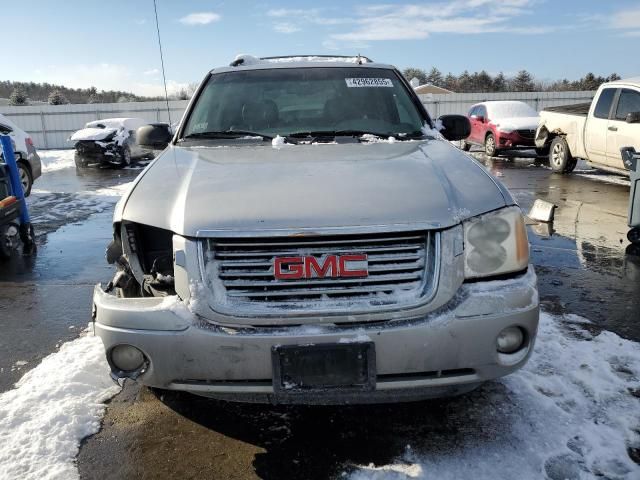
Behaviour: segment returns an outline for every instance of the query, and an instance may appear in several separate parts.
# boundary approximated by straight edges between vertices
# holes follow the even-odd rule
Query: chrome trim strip
[[[225,229],[205,229],[196,231],[196,238],[240,238],[245,237],[249,238],[256,237],[294,237],[298,236],[303,237],[337,234],[368,234],[398,232],[424,231],[445,228],[455,225],[453,224],[444,226],[439,223],[420,222],[422,223],[382,225],[350,226],[308,227],[273,229],[253,229],[247,230]]]

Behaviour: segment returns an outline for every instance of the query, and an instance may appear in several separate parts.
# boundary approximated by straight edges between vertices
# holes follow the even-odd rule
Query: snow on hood
[[[112,128],[114,129],[125,128],[129,130],[134,130],[149,123],[140,118],[112,118],[110,119],[104,119],[88,122],[85,126],[85,128]]]
[[[92,140],[95,141],[103,140],[113,133],[118,131],[116,128],[84,128],[74,133],[69,139],[71,141]]]
[[[493,120],[493,123],[499,128],[509,128],[515,130],[522,129],[533,130],[537,129],[539,122],[539,115],[534,117],[514,117],[502,118],[498,120]]]
[[[123,198],[114,217],[164,228],[185,236],[205,235],[205,230],[264,231],[318,230],[353,226],[372,227],[387,225],[398,229],[445,228],[461,222],[460,212],[465,212],[465,217],[478,215],[514,203],[508,194],[498,186],[485,170],[448,142],[434,139],[420,142],[296,145],[285,148],[276,148],[258,143],[250,146],[170,147],[148,167],[127,199]]]

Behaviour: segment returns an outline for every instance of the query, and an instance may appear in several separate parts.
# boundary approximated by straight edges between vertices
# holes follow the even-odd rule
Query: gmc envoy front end
[[[201,83],[172,139],[152,125],[138,130],[138,141],[149,148],[168,147],[140,175],[115,208],[113,241],[107,249],[107,260],[118,268],[110,284],[94,288],[93,330],[102,339],[114,379],[131,378],[149,386],[238,401],[317,404],[395,402],[459,394],[521,368],[531,355],[538,325],[539,310],[536,275],[529,263],[529,248],[523,215],[506,188],[470,157],[449,143],[469,134],[468,119],[453,114],[433,120],[396,68],[364,59],[333,57],[257,58],[242,55],[229,66],[212,70]]]

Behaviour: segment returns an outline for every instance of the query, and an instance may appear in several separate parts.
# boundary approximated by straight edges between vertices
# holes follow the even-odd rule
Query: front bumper
[[[535,141],[534,137],[525,137],[521,135],[516,131],[514,131],[507,133],[498,131],[496,140],[497,144],[497,148],[535,148]]]
[[[515,279],[464,284],[450,303],[425,317],[390,321],[368,325],[266,327],[234,329],[216,326],[197,317],[176,297],[154,298],[117,298],[104,292],[97,286],[94,293],[94,331],[103,341],[108,357],[112,348],[121,344],[133,345],[143,351],[148,360],[145,371],[138,378],[144,385],[240,401],[283,403],[370,403],[411,400],[452,395],[470,390],[482,382],[509,374],[525,364],[531,353],[538,326],[539,308],[535,273],[530,266],[528,271]],[[272,379],[272,348],[277,346],[368,341],[375,343],[377,377],[374,391],[352,392],[335,389],[307,394],[275,391]],[[500,354],[496,349],[496,337],[503,328],[516,325],[526,332],[524,348],[513,354]]]

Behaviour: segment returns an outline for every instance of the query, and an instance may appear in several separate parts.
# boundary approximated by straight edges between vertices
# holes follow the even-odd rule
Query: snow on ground
[[[629,178],[618,175],[612,174],[604,174],[600,172],[588,171],[574,171],[575,174],[585,178],[587,178],[606,183],[610,184],[614,184],[626,186],[630,186],[630,182]]]
[[[71,149],[66,150],[39,150],[38,153],[41,160],[43,173],[59,170],[67,168],[75,167],[74,154],[75,150]]]
[[[64,344],[59,351],[48,356],[35,368],[23,376],[14,389],[0,395],[0,479],[61,479],[68,480],[80,477],[74,462],[82,439],[98,431],[106,407],[104,403],[118,392],[119,388],[111,380],[101,341],[95,336],[85,336]]]
[[[610,332],[590,334],[588,323],[573,315],[562,318],[543,313],[534,354],[524,369],[497,382],[487,389],[489,397],[482,403],[471,394],[469,403],[458,402],[468,408],[459,414],[468,417],[467,434],[462,442],[447,451],[421,451],[419,445],[408,446],[403,456],[391,465],[359,466],[343,476],[352,480],[449,479],[552,479],[640,479],[640,467],[629,458],[627,448],[640,448],[640,345],[623,339]],[[431,439],[430,446],[438,442]]]

